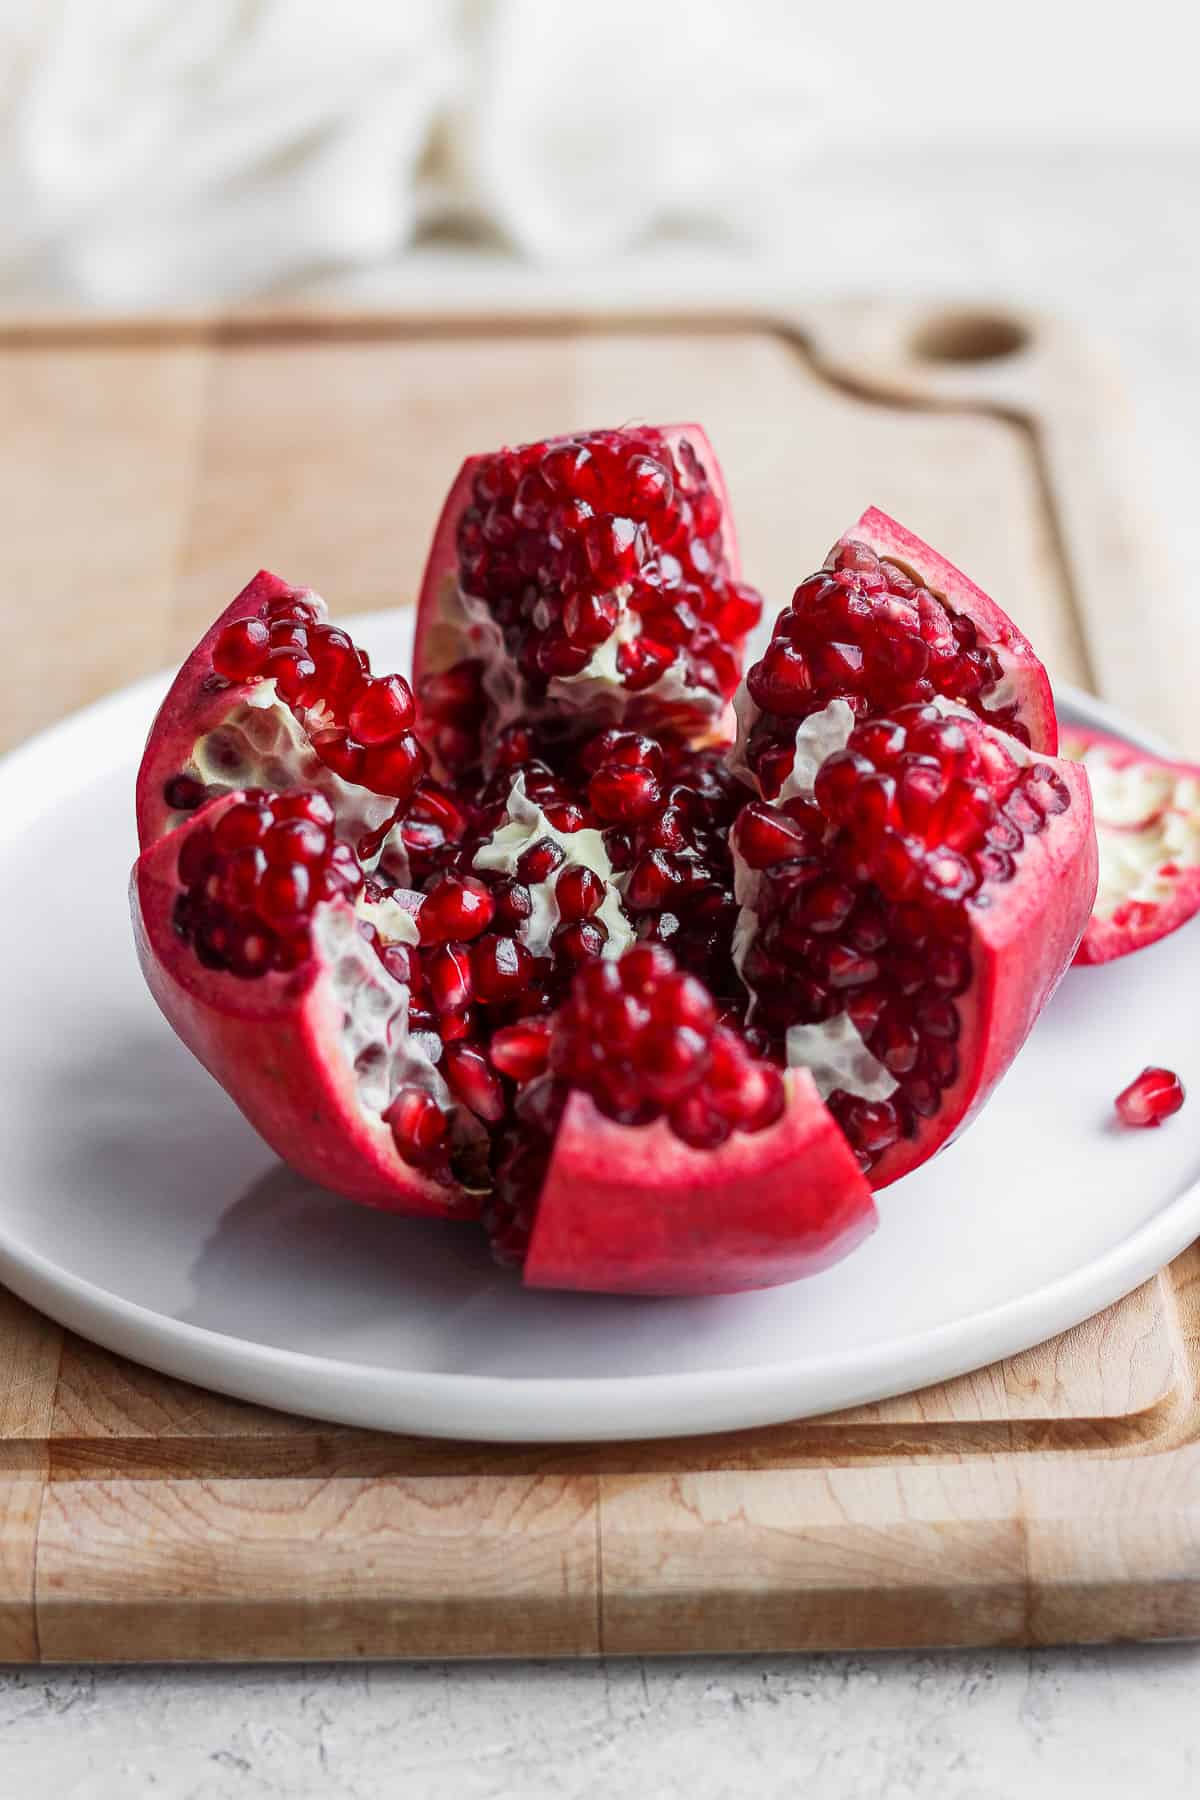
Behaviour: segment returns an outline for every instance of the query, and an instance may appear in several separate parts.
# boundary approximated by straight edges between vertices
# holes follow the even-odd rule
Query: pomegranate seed
[[[516,874],[519,881],[531,886],[545,881],[564,861],[565,853],[559,844],[551,838],[543,837],[524,851],[517,861]]]
[[[1178,1112],[1184,1103],[1185,1091],[1177,1075],[1173,1071],[1160,1067],[1148,1066],[1116,1097],[1115,1106],[1119,1117],[1126,1126],[1141,1128],[1158,1127],[1164,1119]]]
[[[312,885],[310,872],[304,865],[298,863],[277,867],[269,867],[260,883],[258,895],[258,909],[269,922],[285,921],[306,911],[309,903]]]
[[[412,732],[405,731],[387,743],[375,744],[363,751],[359,751],[355,774],[346,777],[356,780],[374,792],[395,797],[402,802],[408,799],[428,766],[428,755]]]
[[[413,1086],[404,1086],[382,1116],[390,1126],[396,1147],[401,1157],[417,1168],[426,1168],[441,1160],[448,1129],[448,1121],[431,1095],[424,1090]]]
[[[548,1066],[552,1024],[551,1018],[534,1016],[498,1030],[492,1038],[490,1046],[491,1060],[497,1070],[518,1083],[525,1083],[544,1073]]]
[[[647,820],[659,806],[662,797],[659,781],[650,769],[638,765],[608,764],[598,770],[589,781],[588,796],[596,815],[604,822],[634,824]]]
[[[351,735],[365,745],[388,743],[408,731],[413,722],[414,712],[413,698],[408,683],[396,674],[367,681],[350,710],[348,723]]]
[[[594,870],[584,865],[573,865],[561,871],[555,884],[555,899],[561,918],[568,923],[593,917],[603,903],[605,891],[604,883]]]
[[[504,1117],[506,1106],[502,1084],[482,1052],[473,1046],[458,1041],[446,1045],[441,1064],[448,1086],[456,1098],[487,1123],[496,1124]]]
[[[277,821],[272,825],[261,841],[268,862],[277,866],[295,861],[313,867],[322,862],[330,847],[328,831],[308,818],[296,817]]]
[[[491,892],[479,878],[448,875],[439,880],[427,893],[417,917],[422,944],[434,944],[476,938],[492,922],[495,906]]]
[[[439,1012],[460,1012],[469,1005],[472,998],[472,983],[469,951],[465,945],[452,943],[438,947],[424,966],[432,999]]]
[[[742,809],[737,823],[737,845],[739,853],[751,869],[763,869],[789,858],[799,855],[813,846],[811,836],[804,826],[773,807],[759,802],[752,802]]]
[[[476,995],[484,1003],[493,1003],[514,998],[529,981],[533,971],[533,958],[526,947],[513,938],[489,934],[477,940],[471,948],[471,969]]]
[[[228,853],[241,847],[261,843],[275,820],[272,809],[263,804],[246,801],[232,806],[222,817],[214,828],[213,837],[217,850]]]
[[[276,819],[304,819],[327,830],[331,829],[335,821],[334,809],[326,797],[318,792],[294,791],[289,794],[274,796],[271,803]]]
[[[608,931],[599,920],[588,919],[562,925],[555,930],[552,940],[554,951],[559,958],[571,964],[577,965],[592,961],[600,957],[608,938]]]
[[[199,807],[207,797],[207,789],[204,784],[187,775],[176,775],[165,783],[163,792],[164,802],[168,808],[178,811],[193,811]]]
[[[213,668],[217,674],[230,681],[241,682],[253,679],[262,672],[270,647],[270,630],[264,619],[252,617],[233,621],[223,629],[214,647],[213,656]]]

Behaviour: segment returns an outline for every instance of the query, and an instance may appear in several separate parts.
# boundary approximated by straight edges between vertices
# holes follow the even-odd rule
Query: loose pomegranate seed
[[[1148,1065],[1116,1098],[1115,1104],[1118,1115],[1125,1125],[1142,1128],[1159,1126],[1164,1119],[1178,1112],[1184,1103],[1185,1091],[1177,1075],[1172,1070]]]
[[[516,875],[521,882],[530,885],[536,885],[544,881],[561,866],[565,858],[565,852],[555,840],[545,837],[538,840],[521,854],[516,864]]]

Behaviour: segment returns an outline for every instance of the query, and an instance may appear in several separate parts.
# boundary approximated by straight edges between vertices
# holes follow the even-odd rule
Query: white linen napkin
[[[254,293],[320,268],[370,265],[395,255],[423,228],[470,225],[540,260],[575,262],[606,255],[668,228],[768,235],[823,120],[844,127],[872,111],[871,92],[810,35],[791,0],[566,0],[155,0],[25,0],[0,18],[0,297],[50,292],[111,306],[197,301]]]

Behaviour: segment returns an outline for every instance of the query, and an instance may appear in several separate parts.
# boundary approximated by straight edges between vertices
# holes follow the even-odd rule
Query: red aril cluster
[[[997,655],[968,615],[956,611],[911,572],[862,543],[851,541],[837,545],[826,566],[797,586],[790,606],[779,614],[767,652],[747,673],[747,691],[761,713],[748,736],[747,759],[768,798],[777,794],[791,768],[796,725],[837,698],[845,700],[859,719],[941,695],[972,710],[982,719],[1027,743],[1030,736],[1013,703],[992,704],[1003,671]]]
[[[941,1109],[943,1092],[959,1080],[960,1002],[972,984],[972,907],[987,906],[996,890],[1015,880],[1025,843],[1072,806],[1072,796],[1052,764],[1016,757],[1021,750],[970,717],[947,716],[933,705],[913,704],[857,725],[844,750],[826,759],[815,780],[815,805],[793,801],[780,808],[761,801],[745,809],[734,835],[740,856],[759,877],[753,908],[758,923],[741,971],[755,997],[754,1022],[768,1032],[781,1055],[789,1026],[826,1023],[844,1012],[896,1086],[889,1098],[867,1098],[835,1088],[828,1101],[865,1168]]]
[[[314,908],[322,901],[354,898],[362,887],[362,872],[352,850],[334,840],[334,810],[321,794],[299,791],[286,794],[248,793],[223,810],[211,825],[201,819],[182,837],[177,865],[180,890],[174,909],[174,927],[204,966],[248,979],[293,969],[311,956],[310,922]]]
[[[729,558],[722,499],[689,438],[645,426],[542,441],[474,460],[469,498],[456,521],[457,578],[463,595],[484,605],[498,626],[532,712],[552,681],[582,676],[600,647],[616,636],[614,685],[628,696],[649,693],[671,669],[694,719],[714,718],[738,684],[741,645],[762,614],[759,594],[735,578]],[[422,705],[434,728],[439,753],[450,766],[466,766],[478,750],[484,666],[470,656],[421,682]],[[592,709],[581,693],[576,710],[581,716]]]
[[[273,679],[280,697],[303,725],[321,762],[344,780],[381,795],[393,796],[403,806],[428,766],[428,757],[413,733],[414,707],[410,685],[399,675],[372,676],[366,653],[357,648],[347,633],[324,622],[319,603],[299,590],[264,602],[259,613],[232,620],[217,637],[211,658],[216,677],[237,684]]]

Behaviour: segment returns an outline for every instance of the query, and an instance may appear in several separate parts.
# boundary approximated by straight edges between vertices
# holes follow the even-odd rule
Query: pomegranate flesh
[[[1033,756],[1019,741],[942,704],[909,703],[851,726],[844,745],[820,764],[809,795],[747,805],[734,830],[741,911],[734,954],[753,999],[751,1019],[783,1061],[808,1067],[875,1187],[884,1186],[931,1155],[979,1108],[1014,1057],[1077,949],[1096,887],[1096,850],[1086,778],[1073,763]]]
[[[1064,754],[1080,761],[1089,776],[1095,809],[1100,871],[1096,904],[1076,958],[1081,963],[1103,963],[1145,947],[1177,929],[1200,910],[1200,767],[1149,756],[1123,741],[1072,726],[1063,735]]]
[[[340,1193],[395,1210],[481,1217],[496,1254],[533,1285],[628,1293],[711,1293],[786,1282],[844,1255],[875,1223],[872,1191],[924,1160],[964,1123],[1009,1064],[1079,943],[1095,895],[1096,851],[1085,772],[1053,758],[1056,724],[1042,666],[1001,612],[937,555],[880,514],[868,512],[776,622],[772,645],[738,694],[739,743],[719,741],[759,599],[740,583],[723,482],[704,433],[692,427],[581,434],[467,461],[442,512],[423,591],[415,651],[419,707],[402,676],[379,676],[310,592],[262,573],[216,623],[181,670],[152,728],[138,783],[141,853],[132,882],[138,946],[152,991],[176,1029],[282,1157]]]
[[[586,432],[468,458],[450,492],[433,538],[421,594],[413,669],[427,737],[443,766],[454,771],[491,757],[494,740],[508,728],[537,722],[570,736],[589,725],[619,723],[694,736],[716,731],[740,677],[742,646],[762,613],[760,596],[738,579],[737,551],[722,473],[704,432],[691,425]]]
[[[790,605],[779,614],[767,652],[750,670],[738,703],[741,763],[767,798],[786,797],[795,757],[813,752],[813,722],[835,700],[858,720],[912,702],[948,698],[1036,750],[1053,753],[1057,746],[1056,717],[1048,677],[1029,644],[1000,608],[944,558],[883,513],[870,508],[834,546],[823,568],[798,585]]]

